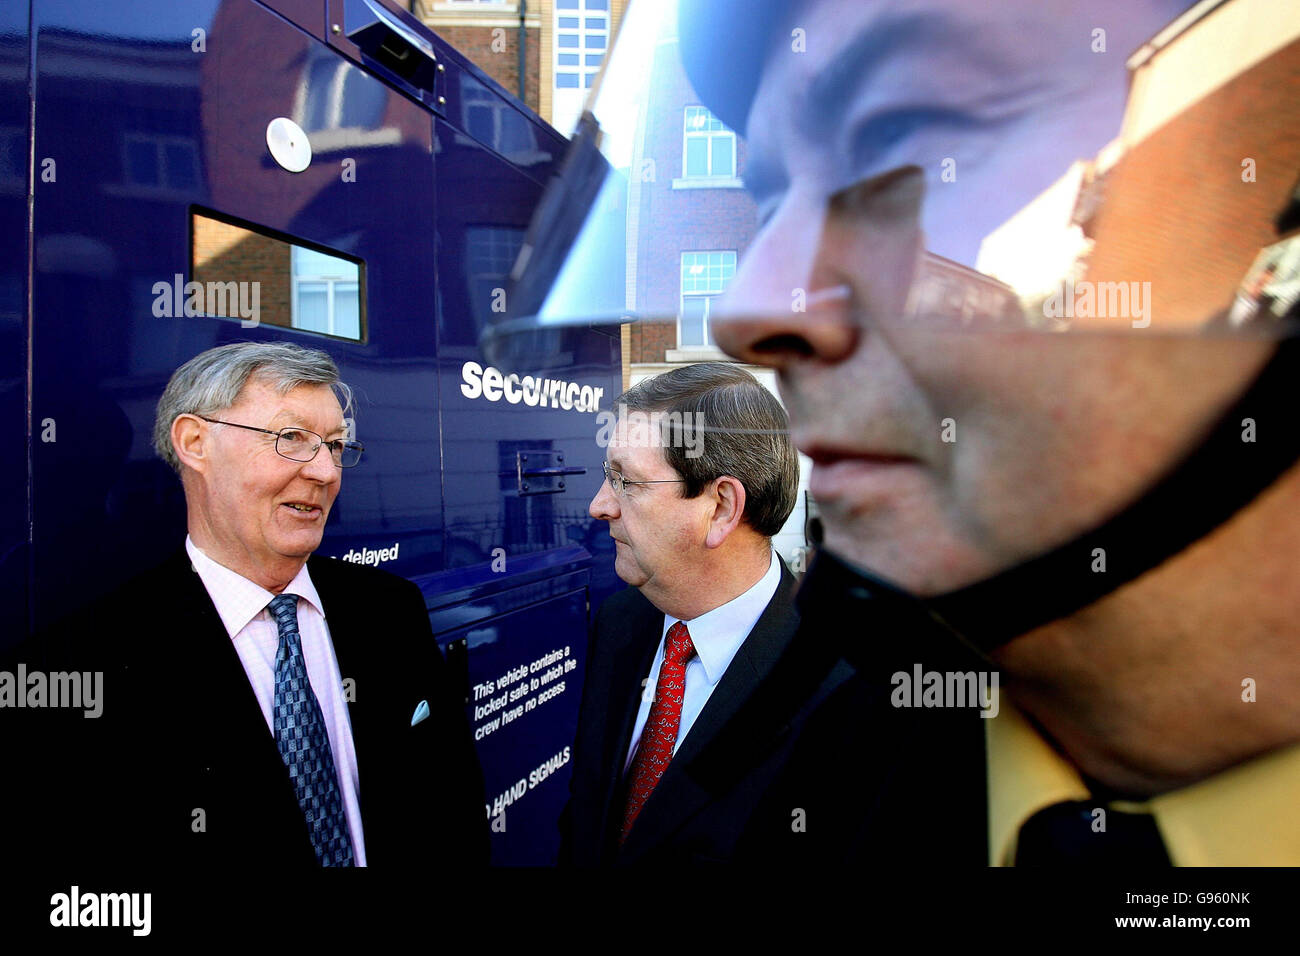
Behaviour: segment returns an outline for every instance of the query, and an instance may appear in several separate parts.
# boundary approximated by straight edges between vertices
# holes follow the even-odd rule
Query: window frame
[[[289,246],[289,325],[283,325],[261,319],[268,327],[305,335],[324,336],[337,341],[364,345],[370,341],[369,317],[367,303],[368,264],[366,259],[271,227],[196,204],[190,204],[187,211],[188,229],[187,280],[197,280],[198,266],[195,259],[197,233],[196,218],[201,218],[236,228]],[[354,281],[357,286],[358,334],[354,336],[303,328],[297,325],[297,277],[294,271],[292,248],[299,248],[353,264],[357,267],[356,279],[346,278],[338,281],[348,284]],[[331,284],[329,301],[330,309],[330,327],[334,328],[333,303],[333,288]],[[201,318],[239,321],[231,316],[205,314]]]
[[[561,8],[556,4],[553,17],[552,92],[570,96],[575,91],[589,90],[604,64],[612,35],[609,3],[602,9],[588,8],[588,0],[578,0],[574,8]],[[561,53],[579,56],[579,63],[575,65],[559,63]],[[578,27],[560,27],[561,17],[578,19]],[[588,27],[588,18],[602,18],[605,24],[603,28]],[[561,86],[560,76],[577,79],[572,85]],[[571,37],[577,42],[572,46],[561,46],[562,39]],[[600,62],[596,64],[590,62],[592,56],[599,56]],[[600,45],[594,47],[592,38],[598,38]]]
[[[299,331],[326,335],[350,341],[359,341],[361,321],[361,269],[358,263],[330,253],[329,257],[337,261],[348,262],[357,267],[356,277],[318,273],[299,274],[295,255],[298,250],[320,252],[294,243],[290,258],[290,328]],[[327,328],[323,330],[307,328],[299,324],[299,286],[306,283],[326,285],[326,306]],[[337,331],[337,315],[335,307],[336,288],[340,286],[355,286],[358,303],[358,336],[354,337]]]
[[[700,104],[687,104],[683,109],[682,170],[681,180],[693,182],[715,181],[730,182],[738,178],[738,138],[735,132],[718,118],[706,107]],[[708,171],[704,175],[690,173],[688,165],[688,156],[689,144],[694,139],[704,139],[706,144],[706,167]],[[730,138],[732,167],[730,173],[724,174],[714,171],[713,149],[715,139]],[[722,129],[716,130],[711,129],[695,130],[690,129],[690,115],[692,110],[703,110],[706,116],[718,122]]]
[[[724,294],[736,271],[738,256],[737,249],[700,249],[698,250],[681,250],[679,256],[679,306],[676,318],[676,338],[678,350],[716,351],[718,347],[712,339],[710,318],[712,301]],[[721,268],[729,271],[723,278],[718,289],[701,292],[687,293],[684,289],[688,256],[707,256],[716,254],[723,256]],[[688,299],[705,300],[703,319],[703,342],[699,344],[684,344],[682,340],[682,321],[685,311],[685,304]],[[707,257],[703,265],[708,269]]]

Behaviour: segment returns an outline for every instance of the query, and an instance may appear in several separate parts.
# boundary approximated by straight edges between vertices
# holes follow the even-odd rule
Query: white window
[[[555,37],[553,115],[554,125],[563,132],[571,130],[576,124],[587,90],[591,88],[603,62],[611,30],[609,0],[555,0]]]
[[[359,266],[354,262],[294,245],[292,252],[292,327],[360,340]]]
[[[709,316],[713,301],[724,292],[736,269],[737,255],[736,251],[701,251],[681,253],[681,308],[678,326],[678,348],[702,348],[714,346],[709,325]]]
[[[736,177],[736,135],[706,108],[701,106],[686,106],[685,112],[683,155],[683,179],[731,179]]]

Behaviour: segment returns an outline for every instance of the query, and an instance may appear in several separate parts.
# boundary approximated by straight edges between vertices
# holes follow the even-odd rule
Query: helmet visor
[[[531,347],[530,332],[565,323],[631,322],[631,363],[661,364],[724,351],[744,361],[776,367],[797,446],[815,462],[811,483],[830,547],[918,593],[940,594],[990,578],[1096,530],[1157,488],[1200,444],[1300,326],[1300,147],[1294,103],[1300,91],[1300,6],[1252,0],[1192,4],[1184,0],[1014,0],[992,5],[953,0],[679,0],[678,4],[632,0],[562,173],[548,191],[515,269],[508,306],[485,343],[502,361]],[[1242,414],[1205,487],[1249,471],[1259,409]],[[1116,562],[1141,550],[1129,539],[1083,566],[1114,583]],[[1234,499],[1239,506],[1292,458],[1282,453]],[[1155,548],[1129,568],[1135,574],[1168,555]]]
[[[1300,163],[1292,119],[1300,54],[1300,9],[1240,0],[1209,12],[1181,1],[1116,5],[1108,17],[1063,3],[1009,4],[998,14],[957,3],[681,3],[633,1],[571,144],[570,154],[542,203],[513,272],[506,308],[487,335],[497,349],[503,336],[556,324],[628,321],[669,323],[680,349],[711,346],[714,326],[731,316],[786,315],[832,308],[851,311],[865,323],[908,323],[946,331],[1089,331],[1264,336],[1293,335],[1300,312]],[[819,7],[841,18],[842,34],[828,36]]]

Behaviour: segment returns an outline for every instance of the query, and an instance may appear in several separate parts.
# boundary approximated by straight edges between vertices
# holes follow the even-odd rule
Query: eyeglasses
[[[196,416],[205,421],[264,433],[276,436],[275,451],[281,456],[292,461],[303,462],[313,461],[322,445],[327,446],[334,464],[342,468],[352,467],[359,463],[364,447],[360,442],[338,439],[327,441],[313,431],[291,426],[276,431],[213,419],[203,416]]]
[[[602,463],[604,477],[616,495],[622,495],[625,485],[634,485],[656,483],[683,483],[686,479],[667,479],[634,481],[626,479],[620,472],[611,469],[608,461]]]

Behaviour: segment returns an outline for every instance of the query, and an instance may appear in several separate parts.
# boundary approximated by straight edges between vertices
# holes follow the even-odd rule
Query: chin
[[[639,587],[645,583],[648,579],[637,567],[628,568],[626,563],[621,559],[616,559],[615,566],[615,572],[622,581],[632,587]]]
[[[276,543],[274,550],[286,558],[304,560],[319,549],[322,539],[322,535],[315,535],[309,538],[290,538]]]
[[[942,534],[908,533],[881,534],[877,527],[870,534],[851,525],[847,528],[833,529],[828,522],[824,539],[825,547],[837,556],[917,597],[930,598],[956,590],[991,576],[999,569],[989,566],[987,560],[972,551],[969,547]]]

